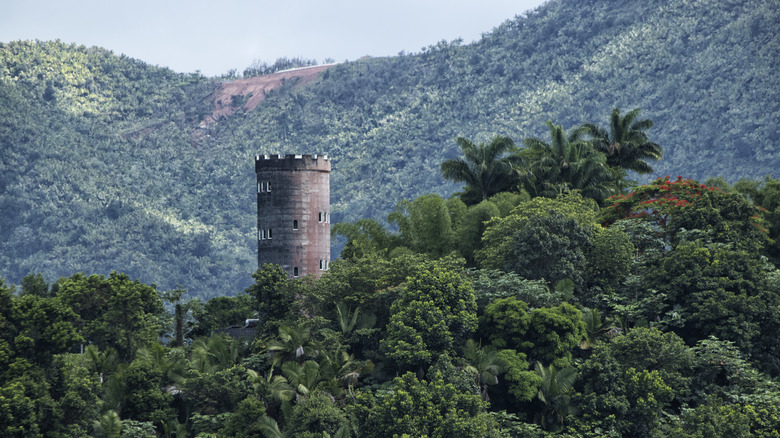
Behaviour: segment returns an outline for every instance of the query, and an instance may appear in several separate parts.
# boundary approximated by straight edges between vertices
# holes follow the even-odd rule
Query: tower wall
[[[331,162],[327,155],[256,155],[257,195],[258,215],[257,219],[258,267],[266,263],[279,264],[292,277],[312,274],[318,277],[330,264],[330,200],[329,177]]]

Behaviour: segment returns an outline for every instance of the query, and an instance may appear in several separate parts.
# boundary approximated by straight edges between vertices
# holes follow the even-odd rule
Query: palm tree
[[[513,141],[507,136],[495,136],[487,146],[483,143],[476,145],[471,141],[462,137],[457,137],[457,142],[463,154],[463,158],[453,159],[443,162],[441,166],[442,176],[446,179],[456,182],[465,182],[466,186],[461,198],[464,202],[470,205],[476,204],[486,199],[492,195],[512,188],[516,181],[513,165],[519,164],[519,156],[513,153],[517,151]]]
[[[291,402],[297,395],[296,390],[292,387],[284,376],[278,375],[274,375],[274,367],[272,366],[263,377],[255,371],[250,369],[247,370],[248,380],[252,387],[255,395],[257,399],[263,401],[267,415],[278,419],[283,412],[289,412],[291,409]]]
[[[95,436],[106,438],[119,438],[121,434],[122,423],[117,413],[113,410],[109,410],[99,418],[101,419],[93,421],[93,427],[95,432]]]
[[[148,348],[139,349],[137,353],[137,359],[151,364],[157,369],[161,371],[169,383],[176,384],[182,384],[186,378],[186,368],[182,356],[173,355],[169,356],[164,348],[161,344],[154,344]]]
[[[127,368],[127,364],[122,363],[117,366],[114,372],[107,377],[102,387],[101,401],[103,402],[102,411],[112,410],[120,413],[126,404],[128,395],[125,372]]]
[[[191,362],[196,370],[205,373],[218,371],[232,367],[237,361],[239,352],[239,348],[234,342],[223,335],[212,335],[208,340],[198,339],[193,343],[192,358]]]
[[[545,409],[542,415],[541,426],[547,430],[558,430],[562,427],[564,420],[571,410],[570,401],[570,395],[573,390],[573,384],[576,377],[576,369],[572,367],[567,367],[557,371],[554,366],[544,367],[541,363],[537,362],[535,371],[542,379],[537,397],[545,404]]]
[[[529,138],[522,141],[526,147],[521,153],[524,157],[528,172],[524,179],[527,190],[534,196],[553,197],[572,190],[580,190],[584,196],[589,197],[599,202],[616,192],[616,174],[606,165],[606,155],[595,150],[591,144],[582,138],[586,132],[584,128],[577,128],[566,134],[563,128],[548,121],[551,140],[549,144],[539,138]]]
[[[314,347],[313,342],[310,338],[310,332],[308,328],[301,326],[281,326],[278,330],[278,339],[268,343],[267,351],[273,355],[273,364],[277,365],[284,362],[292,360],[302,362],[308,357],[316,356],[316,351]]]
[[[274,367],[272,366],[265,376],[260,376],[256,371],[249,369],[247,371],[249,381],[257,397],[263,400],[266,404],[266,410],[271,403],[282,403],[291,401],[295,396],[295,390],[289,384],[286,378],[280,375],[274,375]]]
[[[359,308],[352,312],[350,310],[348,306],[343,302],[338,302],[336,306],[337,316],[337,321],[342,333],[346,338],[356,326],[360,312]]]
[[[98,373],[101,385],[103,384],[105,379],[116,370],[119,363],[117,352],[112,348],[108,348],[101,353],[95,345],[88,345],[84,351],[94,372]]]
[[[347,438],[351,435],[349,435],[349,430],[346,426],[342,426],[332,435],[329,434],[325,431],[323,431],[323,438]]]
[[[291,386],[295,391],[295,400],[299,401],[303,398],[307,397],[322,381],[318,363],[312,360],[306,360],[303,364],[299,364],[293,361],[289,361],[282,364],[282,371]]]
[[[362,361],[355,361],[355,357],[342,349],[341,345],[337,345],[333,350],[329,351],[324,350],[320,352],[319,372],[321,377],[324,382],[324,390],[334,397],[340,396],[344,391],[356,385],[360,377],[363,373],[373,371],[373,364],[370,360]]]
[[[596,343],[599,338],[604,337],[612,338],[617,335],[621,330],[614,325],[614,322],[610,317],[603,321],[601,312],[597,308],[587,309],[588,308],[582,310],[582,318],[585,324],[586,330],[586,338],[580,344],[580,348],[584,350],[588,350]]]
[[[260,424],[259,426],[261,431],[266,438],[284,438],[284,434],[279,430],[278,424],[276,420],[264,414],[259,420]]]
[[[654,125],[650,119],[636,120],[641,110],[637,108],[621,116],[619,107],[612,110],[610,118],[609,131],[594,124],[585,124],[581,127],[591,136],[594,147],[607,155],[607,164],[611,166],[634,171],[640,174],[653,173],[653,169],[646,160],[660,160],[663,154],[662,148],[657,144],[649,141],[646,131]]]
[[[498,355],[497,349],[491,346],[483,347],[474,340],[467,340],[464,352],[464,357],[468,360],[470,364],[468,368],[477,374],[477,381],[480,386],[482,399],[489,402],[488,390],[488,386],[498,384],[498,376],[505,371],[505,367]]]
[[[187,429],[186,424],[179,423],[178,418],[172,418],[166,423],[162,423],[163,433],[163,437],[168,438],[187,438]]]

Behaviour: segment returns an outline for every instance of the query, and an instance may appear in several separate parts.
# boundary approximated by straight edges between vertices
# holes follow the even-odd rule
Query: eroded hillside
[[[315,81],[323,71],[327,70],[335,64],[299,68],[283,71],[272,74],[221,82],[215,89],[210,101],[213,108],[212,113],[201,122],[201,126],[206,126],[224,117],[230,116],[240,109],[251,111],[261,103],[271,91],[278,89],[285,85],[289,84],[293,87],[300,87]]]

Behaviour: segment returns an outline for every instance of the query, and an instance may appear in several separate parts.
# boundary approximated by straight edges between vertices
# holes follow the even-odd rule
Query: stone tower
[[[311,274],[319,277],[330,265],[330,209],[329,176],[331,165],[328,155],[257,155],[255,166],[257,181],[257,208],[258,268],[267,263],[279,264],[293,278]]]

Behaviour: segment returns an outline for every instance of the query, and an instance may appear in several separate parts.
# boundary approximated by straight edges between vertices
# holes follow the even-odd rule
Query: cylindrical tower
[[[329,177],[331,163],[327,155],[258,155],[256,161],[258,218],[257,223],[258,253],[258,268],[267,262],[281,265],[291,278],[312,274],[318,277],[330,266],[330,208]]]

